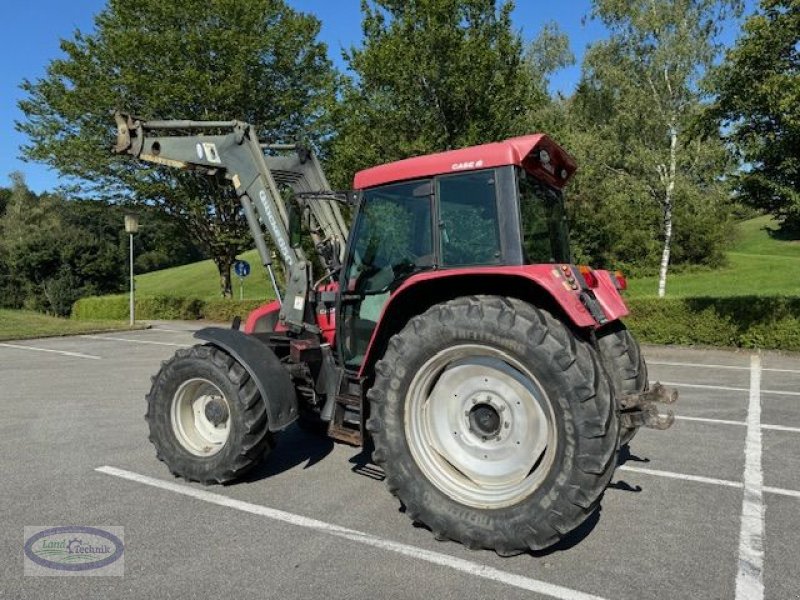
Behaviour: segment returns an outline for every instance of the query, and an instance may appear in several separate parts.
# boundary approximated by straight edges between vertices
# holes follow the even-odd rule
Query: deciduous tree
[[[715,130],[721,126],[726,138],[736,146],[744,165],[739,181],[739,190],[744,200],[777,216],[786,228],[796,233],[800,232],[800,0],[762,0],[758,11],[746,20],[741,37],[709,79],[709,89],[718,96],[709,113]]]
[[[26,96],[19,104],[26,118],[16,126],[31,140],[23,149],[24,157],[51,165],[63,175],[77,179],[83,189],[106,197],[153,205],[183,221],[196,240],[219,267],[222,294],[230,295],[230,268],[238,252],[252,244],[237,201],[228,182],[152,166],[146,167],[110,154],[114,131],[110,111],[119,107],[144,117],[222,120],[237,118],[256,125],[262,138],[275,141],[316,140],[327,133],[320,120],[325,105],[332,101],[333,77],[325,46],[317,40],[320,24],[316,18],[290,9],[283,0],[186,0],[178,3],[158,0],[111,0],[96,18],[94,32],[78,32],[60,44],[65,56],[51,62],[43,78],[21,84]]]

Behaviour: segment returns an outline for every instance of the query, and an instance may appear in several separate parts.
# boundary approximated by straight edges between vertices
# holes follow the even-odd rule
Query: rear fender
[[[211,327],[195,332],[194,337],[205,341],[225,351],[235,358],[247,371],[256,384],[265,403],[269,430],[274,431],[282,430],[297,419],[298,411],[296,393],[289,374],[271,348],[256,337],[237,330]]]
[[[401,330],[409,319],[436,304],[462,296],[477,295],[497,295],[517,298],[548,310],[574,329],[587,331],[605,324],[608,320],[600,322],[582,300],[583,289],[573,289],[560,264],[532,265],[454,269],[421,273],[408,278],[391,296],[384,306],[377,325],[373,333],[359,372],[359,376],[366,376],[383,353],[390,337]],[[619,304],[615,306],[614,319],[628,313],[620,297]],[[613,293],[619,298],[618,292],[614,288]]]

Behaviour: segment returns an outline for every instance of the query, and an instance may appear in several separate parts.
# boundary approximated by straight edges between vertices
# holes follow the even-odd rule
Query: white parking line
[[[763,573],[764,553],[763,539],[765,526],[765,514],[763,500],[762,445],[761,430],[761,398],[760,394],[761,366],[760,356],[754,353],[751,358],[750,388],[745,447],[744,492],[743,496],[739,545],[739,554],[735,596],[737,600],[761,600],[764,595]]]
[[[679,382],[674,382],[662,381],[661,384],[667,386],[683,387],[688,388],[707,389],[727,391],[734,391],[749,392],[749,388],[720,386],[703,384],[694,384]],[[800,392],[794,391],[772,390],[761,390],[760,394],[790,395],[788,396],[800,396]],[[656,382],[651,382],[652,384]]]
[[[647,360],[647,365],[656,365],[673,366],[697,368],[703,368],[724,369],[749,371],[751,367],[747,366],[721,365],[717,364],[691,363],[687,363],[667,361],[659,361]],[[762,371],[786,373],[800,373],[800,370],[796,369],[787,369],[762,367]]]
[[[676,420],[680,420],[718,424],[741,426],[747,425],[747,422],[708,418],[684,416],[675,415]],[[796,433],[800,433],[800,427],[794,427],[778,425],[765,424],[761,423],[761,429]]]
[[[731,487],[736,488],[742,488],[743,484],[740,482],[694,475],[664,471],[632,466],[624,464],[618,467],[619,470],[674,479]]]
[[[187,347],[191,344],[182,344],[165,342],[150,340],[145,340],[126,338],[113,337],[101,335],[83,335],[80,337],[92,339],[116,341],[134,343],[168,346],[179,347]]]
[[[5,347],[9,348],[59,354],[72,357],[88,359],[101,360],[100,356],[93,355],[76,352],[36,347],[32,346],[4,343],[0,343],[0,347]]]
[[[676,415],[675,418],[677,420],[682,420],[687,421],[708,423],[730,425],[743,426],[747,424],[742,421],[737,421],[718,419],[697,417],[693,417]],[[762,428],[766,426],[762,426]]]
[[[696,482],[741,489],[744,487],[743,482],[681,473],[651,469],[624,464],[618,467],[617,470],[679,480]],[[796,498],[800,499],[800,491],[789,489],[770,486],[763,486],[763,492],[775,495]]]
[[[493,581],[513,587],[564,600],[603,600],[599,597],[550,583],[503,571],[478,563],[382,538],[366,533],[280,510],[238,500],[219,494],[150,477],[110,466],[100,466],[96,471],[131,481],[147,485],[213,504],[253,514],[363,544],[448,568],[470,575]]]

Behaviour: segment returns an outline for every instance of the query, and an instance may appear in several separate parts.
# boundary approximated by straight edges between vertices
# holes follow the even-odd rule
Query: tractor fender
[[[540,264],[533,265],[476,267],[429,271],[414,275],[405,280],[391,295],[385,304],[373,333],[360,368],[360,376],[366,376],[374,364],[382,355],[390,337],[399,332],[409,319],[423,312],[435,304],[468,295],[500,295],[514,297],[549,310],[569,325],[577,329],[592,329],[602,325],[581,300],[581,291],[570,288],[559,264]],[[611,318],[616,319],[628,312],[621,302],[620,310]]]
[[[282,430],[296,420],[298,415],[298,404],[295,390],[288,372],[271,348],[255,336],[233,329],[210,327],[196,331],[194,337],[207,342],[227,352],[239,362],[247,371],[256,384],[265,403],[269,430],[274,431]]]

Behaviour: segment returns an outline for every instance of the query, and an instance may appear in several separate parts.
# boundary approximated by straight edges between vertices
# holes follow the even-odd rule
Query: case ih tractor
[[[595,510],[617,464],[617,450],[642,426],[664,429],[672,425],[672,413],[659,413],[656,402],[673,402],[678,394],[658,385],[649,390],[646,365],[637,344],[620,320],[628,312],[619,291],[627,285],[621,274],[571,264],[562,190],[576,168],[573,159],[545,134],[530,135],[484,145],[398,161],[358,172],[351,193],[332,192],[314,154],[300,145],[260,144],[253,126],[240,122],[144,121],[117,112],[117,151],[154,164],[225,176],[233,185],[278,299],[251,312],[243,327],[201,329],[195,335],[202,344],[176,352],[153,379],[146,416],[157,455],[176,476],[206,484],[234,482],[262,460],[273,446],[273,435],[294,422],[355,446],[371,440],[374,460],[410,518],[428,527],[435,536],[506,555],[549,547],[577,527]],[[279,288],[264,233],[282,260],[285,284]],[[356,205],[350,232],[340,209],[343,202]]]

